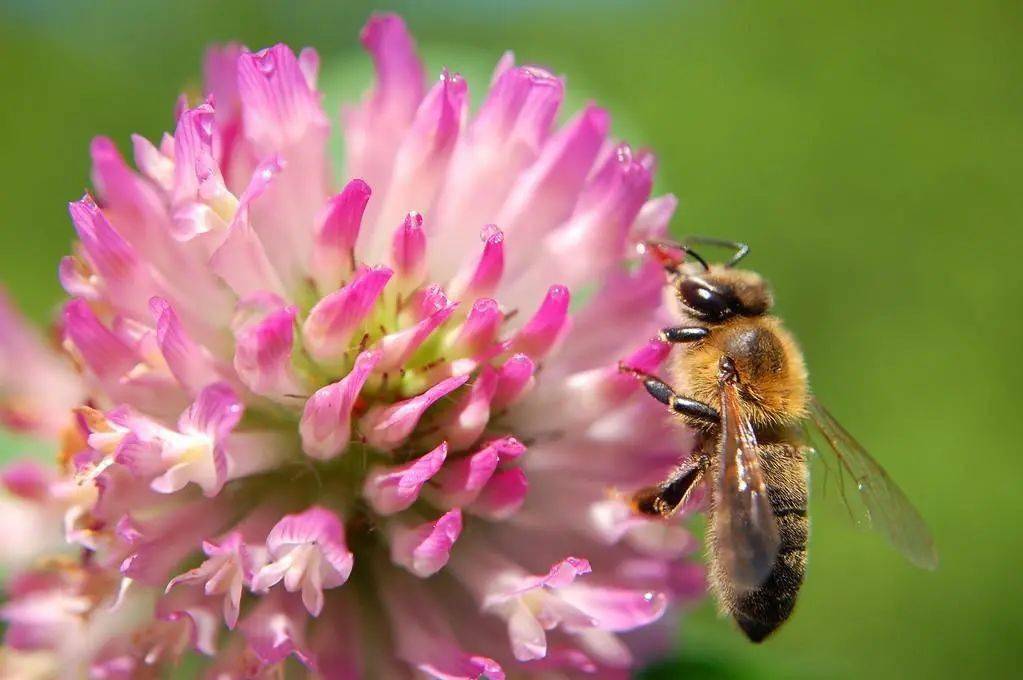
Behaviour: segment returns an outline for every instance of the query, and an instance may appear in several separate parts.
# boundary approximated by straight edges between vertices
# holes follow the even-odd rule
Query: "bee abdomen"
[[[807,512],[807,490],[805,461],[799,451],[792,446],[774,445],[762,459],[769,495],[779,531],[780,545],[772,571],[764,583],[754,590],[731,593],[731,597],[723,598],[726,607],[747,636],[752,642],[760,642],[785,622],[793,611],[799,590],[804,580],[809,523]]]
[[[808,522],[805,507],[801,512],[789,507],[781,515],[776,511],[781,541],[773,569],[764,584],[757,589],[738,594],[731,607],[731,614],[752,642],[760,642],[787,620],[794,608],[797,596],[805,575],[806,547],[808,532]]]

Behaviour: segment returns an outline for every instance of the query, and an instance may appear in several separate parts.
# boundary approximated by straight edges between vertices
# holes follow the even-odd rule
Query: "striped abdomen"
[[[712,557],[711,572],[711,583],[723,608],[730,613],[752,642],[760,642],[784,622],[792,612],[798,592],[804,579],[809,523],[807,513],[807,469],[806,460],[801,448],[789,443],[760,444],[760,460],[779,531],[780,545],[773,569],[765,582],[754,590],[738,591],[728,582],[717,561],[715,540],[712,531],[707,535]]]

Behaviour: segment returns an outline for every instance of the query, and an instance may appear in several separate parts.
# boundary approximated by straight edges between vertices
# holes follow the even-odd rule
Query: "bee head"
[[[767,313],[774,303],[768,286],[761,276],[751,271],[732,268],[748,254],[749,248],[746,244],[709,237],[689,236],[679,242],[663,240],[650,240],[640,244],[640,252],[649,254],[668,271],[679,302],[689,312],[704,322],[721,322],[737,315],[751,317]],[[734,249],[733,256],[724,264],[711,265],[692,248],[693,243]]]
[[[736,315],[749,317],[763,315],[771,308],[773,301],[769,288],[761,276],[751,271],[733,269],[719,265],[714,265],[699,273],[680,275],[675,283],[677,297],[685,309],[701,320],[708,322],[722,322]]]

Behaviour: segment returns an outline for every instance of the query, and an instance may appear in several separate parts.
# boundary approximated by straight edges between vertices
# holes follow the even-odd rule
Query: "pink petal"
[[[246,212],[251,206],[254,201],[265,193],[273,183],[275,179],[287,165],[286,161],[278,154],[271,154],[264,158],[253,171],[246,188],[238,199],[238,212],[235,216],[235,221],[248,218]]]
[[[459,655],[445,654],[437,661],[420,663],[416,667],[430,677],[439,680],[478,680],[483,677],[489,680],[502,680],[506,677],[500,664],[492,659],[477,655],[463,654]]]
[[[493,348],[498,338],[498,334],[504,321],[504,316],[496,300],[487,298],[477,299],[467,317],[458,330],[452,343],[452,349],[458,357],[466,357],[481,358]]]
[[[443,428],[443,435],[453,450],[463,450],[469,447],[481,436],[489,421],[490,415],[490,402],[496,390],[498,379],[497,372],[487,366],[471,385],[469,390],[453,410],[451,418]]]
[[[220,440],[233,430],[243,415],[244,407],[241,401],[232,389],[226,383],[214,383],[201,390],[194,403],[184,412],[179,420],[179,428],[184,433],[194,432],[204,434],[216,440]]]
[[[446,443],[441,443],[438,447],[426,454],[406,464],[395,467],[378,467],[369,472],[363,490],[363,495],[376,513],[383,515],[390,515],[410,507],[418,497],[421,489],[441,468],[447,456],[448,447]]]
[[[423,68],[417,56],[414,43],[400,17],[392,14],[373,14],[361,32],[361,42],[373,59],[376,75],[376,85],[358,108],[342,113],[346,148],[347,176],[363,177],[371,186],[385,186],[401,136],[395,132],[407,129],[423,96],[424,86]]]
[[[89,268],[81,259],[75,256],[63,256],[60,261],[58,267],[58,279],[65,292],[74,297],[93,301],[101,299],[101,294]]]
[[[351,371],[339,381],[318,390],[306,403],[300,425],[303,449],[311,457],[323,460],[337,456],[344,451],[351,437],[351,418],[354,405],[368,377],[381,358],[380,350],[367,350],[358,355]]]
[[[272,557],[277,557],[287,548],[297,545],[313,543],[327,547],[336,552],[344,552],[344,538],[343,527],[337,515],[326,509],[316,505],[300,513],[287,515],[277,522],[267,538],[267,546]]]
[[[531,591],[545,588],[562,589],[573,584],[579,576],[589,574],[592,570],[588,560],[570,556],[552,565],[547,574],[535,575],[524,575],[508,579],[498,587],[494,588],[484,603],[484,608],[518,597]]]
[[[507,625],[509,640],[515,660],[522,662],[543,659],[547,654],[547,639],[542,625],[524,603],[513,604],[513,610],[508,616]]]
[[[535,360],[543,359],[567,329],[570,295],[567,287],[556,285],[551,287],[537,312],[516,335],[512,344],[513,351],[525,354]]]
[[[173,159],[166,156],[149,140],[134,133],[131,137],[133,148],[133,155],[136,167],[148,178],[156,184],[163,190],[169,192],[173,190],[174,167]],[[96,154],[94,150],[94,164]]]
[[[115,452],[114,457],[115,462],[125,467],[136,477],[144,479],[161,474],[166,469],[161,456],[161,445],[155,441],[142,439],[133,432],[125,435]]]
[[[243,53],[238,60],[238,84],[245,134],[264,150],[278,150],[302,138],[310,127],[324,128],[329,124],[320,106],[320,96],[310,85],[295,55],[286,45],[279,44],[255,53]]]
[[[657,317],[664,301],[665,277],[663,266],[651,258],[645,258],[642,264],[632,272],[622,269],[609,272],[600,287],[585,307],[572,316],[571,335],[565,340],[573,346],[572,356],[563,356],[562,366],[569,370],[578,371],[615,364],[622,358],[622,346],[645,341],[665,325],[665,320]],[[606,320],[609,316],[618,320],[621,328],[632,330],[627,337],[600,332],[606,325]]]
[[[158,599],[154,613],[157,620],[174,623],[179,622],[187,626],[189,647],[211,657],[217,650],[216,639],[219,632],[219,621],[212,602],[199,595],[173,593]],[[171,636],[169,645],[158,641],[153,645],[160,653],[175,652],[173,645],[180,633],[172,630],[167,633]],[[174,657],[168,657],[167,661],[175,661]]]
[[[630,149],[623,145],[616,150],[592,180],[580,200],[574,216],[564,225],[547,237],[545,247],[557,263],[559,274],[568,284],[577,284],[600,276],[623,256],[628,231],[640,209],[649,196],[652,183],[652,175],[642,162],[634,157]]]
[[[325,609],[319,622],[315,628],[311,645],[320,670],[317,678],[324,680],[360,680],[366,676],[367,659],[376,648],[372,643],[372,636],[377,627],[365,625],[359,601],[344,592],[339,592],[333,597],[329,607]],[[371,662],[377,670],[386,673],[381,667],[376,665],[377,657]],[[393,668],[393,664],[386,664],[386,668]]]
[[[227,227],[225,216],[230,217],[234,209],[233,197],[225,193],[223,210],[219,213],[206,203],[196,202],[185,203],[174,208],[172,219],[172,236],[178,241],[187,241],[211,232],[223,232]]]
[[[320,64],[320,58],[318,53],[314,48],[306,47],[301,50],[298,57],[299,66],[310,90],[315,90],[317,86]]]
[[[684,526],[665,522],[647,521],[631,527],[625,536],[629,546],[641,554],[665,560],[676,560],[691,553],[699,547],[699,543],[694,537]]]
[[[203,63],[203,71],[205,86],[205,93],[215,101],[218,126],[222,131],[226,128],[237,125],[237,119],[240,114],[240,98],[238,90],[238,60],[245,49],[234,43],[214,46],[207,50]],[[228,146],[227,139],[224,146]]]
[[[379,109],[400,109],[407,113],[414,112],[423,97],[424,79],[422,66],[415,52],[415,46],[402,19],[397,14],[373,14],[364,27],[360,36],[363,47],[372,55],[377,77],[376,89],[373,95],[373,107]]]
[[[314,545],[324,560],[322,579],[322,588],[333,588],[344,584],[349,577],[353,564],[353,556],[346,545],[343,526],[338,516],[329,510],[318,506],[314,506],[302,512],[284,516],[274,527],[267,538],[267,547],[272,558],[277,559],[294,547],[309,544]]]
[[[174,137],[174,189],[172,200],[174,206],[195,202],[211,203],[220,206],[229,197],[216,157],[219,152],[220,139],[215,121],[216,116],[212,105],[205,103],[195,108],[184,111],[178,119]],[[175,235],[179,240],[187,240],[196,236],[195,232],[179,231]]]
[[[593,627],[574,632],[574,639],[582,648],[585,654],[600,664],[614,670],[625,671],[635,665],[635,658],[630,648],[617,634]]]
[[[496,452],[501,463],[505,463],[519,459],[527,450],[526,446],[516,438],[511,436],[507,436],[489,441],[481,448],[486,449],[491,449]]]
[[[243,586],[251,577],[254,560],[239,531],[233,531],[217,542],[203,540],[203,550],[208,558],[198,567],[175,577],[166,585],[166,593],[178,585],[193,583],[202,586],[206,595],[212,596],[219,595],[223,597],[222,609],[225,622],[229,629],[233,629],[237,623]]]
[[[324,293],[335,290],[354,268],[354,251],[359,234],[363,215],[372,192],[367,184],[359,179],[352,179],[340,193],[330,198],[317,215],[315,226],[315,246],[312,256],[311,269],[320,291]]]
[[[21,498],[32,500],[44,500],[48,495],[48,490],[54,474],[39,463],[27,459],[10,462],[0,470],[0,483],[10,493]]]
[[[116,382],[133,368],[139,360],[132,349],[123,341],[102,325],[86,302],[82,300],[71,300],[64,309],[64,332],[91,371],[103,382]]]
[[[157,188],[141,177],[129,167],[112,141],[104,137],[95,137],[91,145],[93,182],[107,218],[122,237],[130,244],[141,259],[167,271],[171,262],[181,261],[180,254],[171,252],[173,245],[169,232],[166,199]],[[157,167],[151,168],[153,179],[165,192],[172,189],[174,165],[171,159],[145,142],[155,155],[152,159],[143,158],[136,162],[143,170],[147,161]],[[174,140],[167,138],[171,146]]]
[[[106,294],[116,302],[133,311],[139,311],[142,298],[154,290],[154,286],[147,271],[141,265],[134,249],[113,228],[90,196],[85,195],[81,200],[69,204],[69,211],[82,247],[91,267],[103,280]]]
[[[122,545],[119,549],[128,553],[119,566],[123,575],[146,584],[163,586],[179,564],[192,553],[204,537],[216,531],[228,521],[230,516],[223,504],[218,505],[210,501],[187,504],[165,512],[161,515],[143,520],[136,519],[132,514],[123,514],[115,524],[117,537]]]
[[[405,143],[401,148],[396,166],[396,173],[400,176],[403,171],[417,170],[421,173],[429,170],[442,171],[444,163],[454,147],[464,119],[468,102],[468,90],[465,80],[457,73],[452,74],[445,69],[420,104]]]
[[[669,344],[656,339],[650,341],[622,361],[623,365],[633,369],[642,373],[654,373],[668,357],[671,348]]]
[[[450,287],[452,296],[459,299],[491,296],[500,282],[504,269],[504,233],[494,225],[488,225],[481,231],[481,238],[484,242],[484,248],[479,258],[475,263],[464,268],[455,278]]]
[[[428,676],[445,680],[477,680],[484,677],[490,680],[504,680],[505,675],[499,664],[489,658],[462,651],[445,615],[444,600],[434,594],[427,584],[399,573],[394,575],[382,595],[394,635],[395,652],[397,656]]]
[[[456,508],[449,511],[433,522],[428,522],[415,527],[396,527],[390,536],[391,546],[391,560],[421,578],[426,578],[440,571],[448,562],[450,552],[462,529],[462,515],[460,510]]]
[[[389,225],[399,220],[410,207],[420,209],[432,206],[445,175],[447,164],[460,134],[468,108],[468,93],[465,81],[457,74],[451,74],[444,70],[439,79],[423,100],[396,153],[392,177],[383,194],[385,198],[376,221],[380,225]],[[381,239],[384,230],[378,230],[379,234],[373,239],[371,248],[367,252],[374,254],[382,252],[386,244]]]
[[[563,96],[564,85],[560,79],[541,69],[529,66],[512,67],[504,72],[493,85],[473,124],[473,134],[480,137],[490,136],[530,148],[535,152],[547,135]]]
[[[217,496],[226,481],[227,467],[227,461],[225,452],[221,446],[216,445],[212,449],[207,459],[189,461],[175,464],[170,467],[162,474],[150,481],[150,488],[158,493],[165,494],[171,494],[181,490],[190,483],[196,483],[207,497]]]
[[[532,663],[538,669],[548,669],[577,671],[587,675],[593,675],[597,673],[600,667],[581,650],[569,647],[549,648],[543,659],[538,659]],[[616,677],[614,674],[609,677]]]
[[[500,368],[498,374],[498,385],[491,403],[492,409],[496,411],[503,410],[520,399],[534,384],[535,363],[525,354],[518,353],[511,356]]]
[[[253,204],[253,226],[277,272],[288,289],[295,290],[304,285],[313,250],[315,217],[328,196],[329,172],[325,146],[330,126],[320,104],[320,94],[311,87],[304,67],[288,47],[280,44],[256,53],[241,55],[238,68],[239,89],[242,105],[243,132],[257,158],[270,154],[279,154],[285,163],[280,178],[268,189],[265,197]]]
[[[243,383],[256,394],[274,397],[301,392],[301,386],[292,364],[292,358],[297,310],[294,306],[286,306],[270,313],[264,318],[241,329],[236,334],[234,367]]]
[[[376,267],[361,270],[350,283],[320,300],[312,309],[303,325],[303,336],[306,348],[315,359],[322,362],[336,361],[347,351],[356,331],[369,314],[392,275],[392,271],[384,267]]]
[[[432,315],[443,308],[449,306],[451,302],[442,289],[436,285],[432,285],[424,289],[420,289],[414,292],[411,297],[407,306],[412,312],[414,317],[420,319],[424,319]]]
[[[503,520],[515,514],[523,505],[528,489],[528,482],[525,472],[518,467],[496,472],[470,507],[469,512],[496,521]]]
[[[437,268],[431,270],[442,276],[454,274],[458,261],[450,257],[450,253],[459,251],[470,226],[491,223],[506,198],[508,190],[526,166],[534,160],[544,139],[547,135],[563,96],[563,82],[551,74],[536,67],[515,67],[504,72],[490,91],[478,114],[454,152],[436,210],[431,213],[431,227],[437,231],[437,238],[433,241]]]
[[[285,290],[278,273],[272,265],[262,242],[249,223],[246,210],[240,206],[223,242],[210,258],[210,268],[240,297],[246,297],[266,290],[283,296]],[[257,176],[265,176],[270,168],[258,171]]]
[[[303,664],[312,669],[315,665],[314,660],[305,644],[305,627],[308,619],[298,599],[279,591],[274,591],[260,598],[257,604],[241,623],[239,628],[259,661],[265,666],[274,666],[294,654]]]
[[[389,406],[378,405],[371,408],[362,419],[362,428],[368,444],[385,450],[391,450],[404,441],[411,433],[427,409],[440,399],[462,386],[468,379],[468,375],[452,376],[441,381],[422,394]]]
[[[205,386],[217,379],[218,375],[213,360],[205,348],[195,343],[182,325],[173,307],[163,298],[155,297],[150,300],[150,309],[156,324],[156,341],[162,355],[178,382],[191,394],[195,394]]]
[[[667,236],[669,223],[678,205],[678,199],[672,194],[667,194],[662,196],[650,199],[644,203],[634,221],[631,231],[631,237],[633,241],[638,243],[650,239],[660,239]]]
[[[0,287],[0,394],[0,418],[6,428],[28,432],[40,438],[55,441],[63,435],[68,424],[68,414],[83,398],[83,381],[63,355],[51,352],[46,343],[20,314]]]
[[[641,388],[640,382],[633,376],[623,372],[618,365],[611,365],[591,369],[570,375],[565,382],[580,407],[593,412],[605,411],[614,408]],[[619,364],[647,374],[654,374],[669,355],[672,346],[668,344],[654,338],[624,359]]]
[[[520,176],[501,210],[498,221],[513,238],[512,249],[513,269],[516,273],[531,260],[532,245],[569,217],[577,202],[580,191],[606,138],[610,122],[607,112],[590,104],[546,143],[535,163]]]
[[[561,591],[560,597],[595,619],[597,627],[603,630],[615,632],[623,632],[647,625],[659,619],[665,612],[668,600],[664,594],[647,591],[582,584]]]
[[[391,252],[391,260],[401,285],[402,290],[407,291],[418,287],[422,282],[426,274],[426,237],[422,229],[423,219],[419,213],[410,212],[406,216],[394,235]]]
[[[515,67],[515,57],[514,52],[510,50],[506,50],[502,54],[495,66],[492,72],[489,87],[493,88],[495,85],[507,71]]]
[[[250,325],[259,322],[269,314],[288,306],[288,302],[281,296],[268,291],[258,291],[241,299],[237,303],[230,324],[232,330],[237,334]]]
[[[420,346],[430,337],[433,332],[449,318],[457,307],[457,303],[452,303],[437,309],[411,327],[391,333],[380,339],[378,345],[383,353],[383,357],[378,367],[378,371],[387,372],[401,369]],[[436,297],[432,301],[440,301],[442,297]]]
[[[494,474],[501,457],[497,449],[488,447],[466,457],[450,461],[436,476],[434,480],[436,486],[430,490],[430,497],[444,508],[453,508],[467,505],[474,501]]]

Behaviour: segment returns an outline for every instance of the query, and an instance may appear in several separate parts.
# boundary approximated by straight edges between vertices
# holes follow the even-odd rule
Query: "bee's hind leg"
[[[668,407],[672,412],[683,415],[712,424],[720,424],[720,415],[718,411],[708,404],[679,395],[666,383],[661,379],[620,364],[620,370],[631,374],[643,381],[644,386],[649,394],[657,400]]]

